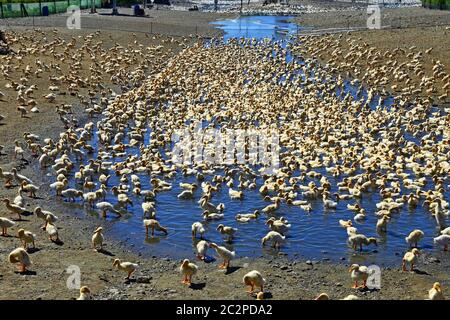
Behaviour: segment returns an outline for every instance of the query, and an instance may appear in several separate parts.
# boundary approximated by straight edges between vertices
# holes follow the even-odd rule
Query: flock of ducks
[[[450,123],[448,109],[441,111],[434,109],[433,102],[448,99],[449,78],[440,63],[436,61],[433,76],[427,78],[420,63],[428,53],[404,52],[414,60],[409,64],[397,66],[394,58],[404,51],[399,50],[381,55],[393,60],[383,69],[379,51],[371,48],[361,48],[355,44],[346,59],[353,62],[359,51],[367,50],[373,62],[363,78],[371,86],[366,99],[362,96],[362,81],[356,81],[361,90],[355,97],[344,91],[345,82],[331,62],[324,68],[314,56],[299,63],[286,60],[288,48],[294,53],[317,54],[331,46],[336,48],[333,55],[340,56],[339,43],[326,38],[301,37],[302,43],[294,43],[285,48],[279,42],[235,39],[226,44],[214,38],[207,47],[201,42],[188,46],[180,40],[181,52],[168,60],[165,67],[146,78],[143,70],[126,75],[125,69],[116,71],[118,54],[133,55],[117,45],[109,51],[102,51],[93,34],[76,51],[101,56],[106,65],[96,64],[90,79],[60,75],[49,78],[53,83],[44,99],[54,104],[65,85],[68,92],[78,96],[85,109],[86,123],[82,126],[72,113],[70,106],[57,106],[56,111],[64,129],[55,140],[26,132],[22,141],[14,141],[14,157],[21,160],[30,152],[43,174],[50,172],[55,180],[49,186],[53,195],[71,202],[83,203],[87,211],[97,210],[100,217],[114,216],[122,217],[139,204],[142,209],[142,222],[148,238],[158,232],[166,234],[172,232],[156,209],[159,194],[172,191],[175,177],[185,180],[195,176],[195,183],[184,181],[178,184],[183,190],[174,200],[198,199],[198,220],[190,226],[197,259],[206,261],[208,249],[213,248],[222,261],[218,268],[228,269],[236,254],[225,246],[204,239],[207,221],[221,221],[228,213],[224,203],[218,203],[213,198],[223,189],[227,189],[231,201],[241,201],[249,192],[257,192],[268,204],[250,213],[235,214],[236,221],[244,225],[239,229],[220,223],[215,230],[231,243],[248,224],[264,216],[267,235],[261,238],[261,246],[269,244],[276,249],[280,249],[295,226],[280,214],[284,205],[294,206],[311,215],[312,202],[321,201],[326,211],[334,211],[341,202],[347,203],[347,209],[355,214],[354,220],[340,220],[339,224],[346,230],[349,245],[355,250],[379,243],[376,238],[359,233],[356,226],[370,214],[379,218],[373,229],[385,234],[392,217],[400,218],[402,209],[423,206],[436,222],[435,244],[447,252],[450,241],[450,229],[446,226],[449,204],[445,198],[448,194]],[[220,130],[239,129],[278,130],[280,138],[280,165],[273,174],[263,173],[265,168],[258,169],[249,152],[244,155],[245,163],[238,163],[234,154],[230,166],[201,159],[189,164],[172,161],[171,136],[182,127],[193,135],[196,121],[208,121],[207,127]],[[56,214],[37,206],[31,213],[25,207],[26,196],[36,197],[41,188],[15,168],[0,168],[0,176],[6,188],[18,188],[15,200],[3,199],[5,210],[16,217],[33,214],[44,223],[43,228],[51,241],[59,241]],[[30,101],[36,88],[25,78],[33,73],[39,75],[51,67],[39,61],[36,67],[26,66],[23,82],[18,83],[7,77],[7,86],[17,92],[21,117],[27,116],[38,104]],[[22,228],[17,232],[22,246],[10,252],[9,261],[18,264],[22,273],[32,264],[27,247],[35,244],[36,235]],[[409,90],[400,90],[391,107],[382,106],[384,92],[375,90],[378,83],[387,83],[390,74],[408,84]],[[415,246],[402,258],[402,270],[413,269],[419,254],[418,246],[425,233],[417,229],[404,236],[407,244]],[[254,270],[244,275],[243,282],[252,292],[258,288],[257,298],[264,298],[264,285],[266,281],[258,271]],[[51,53],[70,62],[69,51],[78,42],[75,37],[69,43],[57,38],[48,45],[40,43],[26,51],[31,54],[41,46],[42,51],[62,44],[68,49],[61,53]],[[201,268],[186,258],[181,265],[182,283],[189,284]],[[364,287],[370,274],[367,267],[354,264],[349,269],[356,288],[361,281]],[[369,193],[378,193],[382,200],[376,204],[377,212],[368,212],[359,201]],[[121,86],[123,94],[101,87],[100,75],[106,71]],[[137,264],[114,259],[113,265],[129,279],[138,268]],[[434,89],[424,98],[412,88],[415,78],[409,76],[408,69],[422,76],[423,90]],[[188,154],[201,145],[206,153],[214,152],[212,140],[181,146],[182,153]],[[82,97],[78,90],[90,80],[96,81],[101,90]],[[92,248],[103,250],[103,228],[99,227],[92,234]],[[430,299],[443,298],[442,288],[437,282],[430,291]],[[2,235],[17,222],[1,216]],[[12,72],[14,61],[12,57],[1,69],[4,75]],[[430,95],[442,84],[446,93],[433,100]],[[160,48],[149,48],[132,53],[142,57],[144,52],[159,52]],[[90,296],[90,288],[81,287],[80,300]],[[249,141],[242,141],[239,149],[249,151]],[[378,105],[373,109],[369,106],[379,94]],[[145,178],[150,187],[143,188]]]

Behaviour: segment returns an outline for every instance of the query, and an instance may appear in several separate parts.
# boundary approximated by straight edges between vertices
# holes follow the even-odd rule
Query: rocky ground
[[[293,261],[281,256],[270,260],[264,258],[252,259],[241,259],[233,261],[231,269],[226,273],[217,269],[217,263],[198,263],[200,269],[190,288],[182,285],[178,269],[180,261],[155,257],[147,260],[130,251],[126,244],[108,234],[110,223],[85,214],[80,205],[66,203],[54,196],[47,187],[48,182],[38,171],[36,160],[26,153],[28,163],[13,158],[12,140],[20,139],[25,130],[46,137],[56,137],[64,128],[54,112],[55,105],[47,103],[39,97],[48,90],[48,74],[40,78],[33,78],[39,89],[35,93],[41,113],[31,114],[29,118],[21,118],[16,109],[15,93],[4,88],[6,82],[4,78],[0,79],[0,90],[8,95],[0,104],[0,113],[6,117],[0,126],[0,144],[5,145],[4,156],[0,156],[0,166],[8,170],[14,167],[22,168],[21,172],[35,180],[41,188],[38,199],[27,199],[29,210],[38,205],[57,214],[61,218],[58,223],[62,244],[58,245],[48,241],[45,233],[39,228],[41,222],[35,216],[28,216],[9,231],[10,237],[0,237],[0,284],[3,289],[0,293],[0,299],[68,299],[78,296],[77,290],[68,290],[66,283],[69,275],[66,271],[70,265],[80,266],[82,285],[89,285],[96,299],[249,299],[242,282],[242,275],[253,269],[259,270],[268,281],[266,299],[311,299],[325,291],[333,299],[339,299],[353,293],[364,299],[424,299],[433,282],[439,280],[445,289],[450,286],[450,260],[447,253],[441,253],[435,256],[423,255],[415,273],[400,273],[401,256],[397,267],[381,269],[381,290],[356,290],[351,288],[347,262],[333,263],[326,261]],[[373,45],[387,49],[394,45],[405,47],[419,44],[425,48],[435,45],[434,58],[439,59],[448,66],[445,53],[445,37],[440,48],[438,38],[432,37],[433,29],[418,29],[405,32],[387,30],[364,32],[356,34]],[[37,234],[37,249],[31,255],[33,265],[27,274],[19,274],[13,265],[7,262],[8,252],[20,245],[16,235],[19,225]],[[107,47],[117,42],[124,46],[136,47],[141,43],[145,45],[163,45],[166,56],[174,55],[181,48],[164,37],[151,38],[143,34],[132,35],[125,32],[102,31],[97,37]],[[131,281],[124,281],[123,275],[111,266],[114,258],[140,263],[140,268]],[[209,30],[207,23],[213,16],[206,18],[200,13],[189,15],[189,19],[181,21],[178,13],[162,13],[166,22],[172,18],[178,24],[177,31],[187,20],[190,26],[203,24]],[[328,21],[326,26],[342,25],[343,21],[341,16],[330,16],[331,21],[315,15],[299,17],[299,22],[314,26],[325,27],[324,21]],[[93,230],[100,225],[105,229],[106,245],[104,253],[94,252],[90,247],[90,240]],[[50,29],[45,29],[50,40],[55,36],[69,39],[75,34],[66,29],[59,29],[53,34]],[[16,191],[0,187],[0,196],[12,199]],[[58,97],[58,104],[76,102],[70,95]],[[162,58],[150,68],[155,72],[165,64]],[[447,20],[449,14],[435,11],[431,15]],[[87,75],[92,61],[86,57],[87,61],[80,61],[87,67],[83,72]],[[93,31],[80,30],[76,35],[85,36]],[[25,28],[18,28],[18,35],[31,32]],[[82,122],[81,108],[73,110]],[[1,216],[9,216],[2,204],[0,211]],[[34,58],[20,64],[19,70],[24,68],[26,63],[32,63]],[[119,28],[126,28],[129,21],[125,20]],[[186,28],[185,34],[189,35],[193,31]],[[104,84],[108,85],[108,77],[104,77]]]
[[[381,28],[401,28],[422,27],[438,25],[448,25],[450,22],[450,11],[435,10],[431,10],[420,7],[390,8],[381,7]],[[360,6],[356,8],[349,9],[345,7],[340,7],[338,11],[334,11],[314,13],[302,14],[293,19],[295,22],[302,26],[313,27],[321,29],[334,28],[366,28],[368,19],[367,6]],[[415,34],[415,31],[409,29],[404,33],[410,33]]]

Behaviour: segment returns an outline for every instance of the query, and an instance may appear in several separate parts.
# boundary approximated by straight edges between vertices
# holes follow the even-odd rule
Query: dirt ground
[[[200,267],[191,287],[182,286],[178,269],[181,261],[155,257],[147,260],[132,252],[127,244],[109,236],[108,231],[112,223],[86,215],[79,204],[69,204],[55,198],[48,188],[49,181],[39,172],[37,161],[27,150],[25,156],[28,162],[13,158],[13,141],[27,131],[46,137],[56,137],[63,129],[63,125],[54,111],[56,105],[73,103],[75,115],[82,123],[85,119],[83,108],[79,104],[80,98],[59,94],[55,103],[49,103],[41,97],[48,92],[48,78],[58,63],[62,74],[67,75],[73,68],[73,54],[75,49],[69,49],[62,61],[47,51],[32,53],[16,64],[18,69],[8,71],[11,80],[6,79],[4,74],[0,80],[0,89],[6,96],[0,103],[0,113],[6,117],[0,124],[0,145],[5,145],[0,161],[0,166],[7,170],[17,167],[40,186],[39,199],[26,198],[29,211],[38,205],[59,215],[60,236],[63,243],[58,245],[49,241],[44,231],[40,229],[41,221],[34,216],[27,216],[9,231],[10,237],[0,237],[0,299],[68,299],[78,296],[77,290],[69,290],[65,284],[69,275],[66,271],[69,266],[78,265],[81,271],[81,284],[91,287],[95,299],[255,299],[246,295],[241,276],[253,269],[259,270],[267,280],[266,299],[312,299],[322,292],[328,293],[332,299],[340,299],[349,294],[355,294],[364,299],[425,299],[434,281],[440,281],[444,289],[450,287],[450,260],[447,253],[440,253],[435,256],[423,255],[415,273],[400,273],[400,256],[398,267],[381,269],[381,290],[364,291],[352,289],[346,260],[338,264],[325,261],[293,261],[281,256],[275,259],[240,259],[232,262],[232,268],[225,274],[217,268],[217,263],[208,264],[197,262]],[[164,61],[183,47],[172,39],[165,37],[155,37],[137,33],[102,31],[93,42],[102,41],[100,47],[110,50],[116,42],[126,48],[140,50],[148,46],[163,45],[163,50],[159,54],[140,56],[133,60],[132,55],[126,56],[130,61],[124,68],[122,76],[147,64],[151,65],[146,74],[155,72],[164,67]],[[400,31],[375,31],[355,33],[351,37],[360,37],[383,50],[398,45],[406,46],[419,45],[424,48],[434,46],[433,59],[439,59],[448,66],[444,50],[448,44],[443,37],[441,50],[437,38],[431,37],[427,29],[413,29],[410,36]],[[38,78],[32,73],[28,78],[28,84],[36,84],[38,88],[34,94],[40,113],[28,113],[28,118],[21,118],[17,109],[16,92],[5,87],[6,82],[18,81],[27,64],[31,65],[37,59],[53,66]],[[66,29],[45,29],[45,35],[18,27],[14,34],[8,31],[8,36],[17,36],[21,43],[12,45],[15,50],[24,50],[33,43],[48,43],[56,37],[69,41],[75,35],[78,49],[92,31],[82,30],[75,34]],[[15,234],[21,226],[37,235],[37,249],[30,254],[33,264],[28,274],[19,274],[7,260],[9,252],[21,244]],[[131,282],[124,282],[123,274],[112,267],[113,258],[139,263],[140,267]],[[103,253],[94,252],[90,247],[90,240],[93,230],[99,226],[105,227],[106,249]],[[94,62],[103,63],[99,54],[92,56],[85,54],[80,58],[81,68],[78,72],[83,77],[92,76],[89,68]],[[206,23],[210,17],[189,15],[189,25]],[[118,91],[118,86],[110,81],[111,75],[103,74],[99,82]],[[13,199],[17,189],[8,189],[0,186],[0,196]],[[301,17],[315,22],[310,25],[322,26],[323,17]],[[89,90],[97,92],[102,91],[94,85],[80,90],[80,95],[85,96]],[[1,203],[0,216],[11,217]],[[62,52],[65,46],[58,46],[55,52]],[[63,91],[67,91],[67,85],[61,85]],[[0,57],[1,66],[6,58]],[[186,35],[192,34],[187,28]],[[189,258],[194,259],[193,253]]]
[[[404,8],[385,8],[381,7],[381,28],[404,28],[437,25],[448,25],[450,22],[450,11],[431,10],[420,7]],[[362,6],[356,10],[354,9],[349,10],[344,7],[339,8],[339,11],[335,11],[303,14],[298,16],[293,20],[301,26],[313,27],[322,29],[331,28],[366,28],[368,15],[367,10],[367,6]],[[407,33],[413,33],[410,29]]]

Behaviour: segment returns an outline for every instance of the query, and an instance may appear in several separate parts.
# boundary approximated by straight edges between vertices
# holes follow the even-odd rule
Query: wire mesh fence
[[[152,18],[150,14],[144,17],[134,16],[131,8],[120,8],[122,15],[114,17],[108,9],[100,9],[98,14],[88,14],[86,10],[81,12],[80,29],[93,30],[102,30],[157,34],[172,36],[187,36],[192,35],[206,38],[219,35],[223,32],[215,27],[218,25],[212,25],[204,22],[200,23],[188,19],[168,23]],[[274,29],[255,28],[243,26],[236,29],[227,29],[228,35],[232,34],[238,37],[259,37],[265,34],[278,39],[284,36],[310,34],[319,34],[362,30],[367,29],[367,12],[361,9],[357,15],[342,18],[342,25],[327,29],[308,28],[300,26],[299,28],[292,24],[296,30]],[[53,5],[56,14],[49,16],[40,16],[38,10],[36,15],[31,14],[25,17],[15,18],[8,16],[0,20],[0,28],[17,27],[23,27],[27,28],[34,27],[67,28],[67,23],[69,16],[66,12],[68,5],[77,5],[84,9],[90,8],[91,0],[67,0],[58,2],[61,6]],[[437,15],[430,19],[412,19],[408,17],[383,20],[381,27],[385,29],[403,29],[413,27],[427,27],[443,25],[448,25],[449,21],[448,15]],[[29,3],[30,7],[48,5],[54,2],[43,2]],[[100,0],[96,0],[96,5],[100,6]]]
[[[91,0],[70,0],[58,1],[46,1],[24,2],[0,2],[0,18],[4,19],[8,18],[12,18],[32,16],[41,16],[67,12],[66,11],[69,6],[76,6],[83,9],[91,8],[92,5]],[[102,4],[102,0],[93,0],[96,8],[100,8]]]
[[[197,25],[189,25],[162,23],[153,21],[149,18],[126,16],[96,15],[91,15],[83,13],[81,16],[80,27],[81,30],[101,30],[123,32],[128,32],[152,34],[156,34],[179,37],[184,36],[197,36],[207,38],[220,35],[222,33],[213,26]],[[0,28],[9,28],[24,27],[25,29],[40,28],[67,28],[67,20],[70,15],[64,14],[58,14],[50,17],[36,16],[32,16],[21,18],[6,18],[0,20]],[[75,32],[78,30],[71,30]]]

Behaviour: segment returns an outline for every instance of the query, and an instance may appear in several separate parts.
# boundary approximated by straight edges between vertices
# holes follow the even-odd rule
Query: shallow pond
[[[227,40],[230,38],[257,38],[255,39],[269,38],[275,40],[279,40],[287,38],[287,36],[297,33],[300,29],[296,24],[288,22],[294,17],[292,16],[242,16],[235,19],[211,22],[211,23],[224,31],[224,39]]]
[[[433,217],[420,206],[413,210],[404,207],[400,213],[394,215],[385,235],[377,235],[375,228],[377,218],[374,213],[376,209],[375,204],[382,199],[378,192],[364,194],[360,203],[367,211],[367,220],[363,223],[354,223],[360,233],[380,239],[378,247],[370,246],[361,253],[355,253],[347,244],[347,233],[337,222],[341,219],[353,219],[354,214],[346,208],[347,204],[355,201],[342,201],[335,210],[324,210],[322,200],[312,201],[313,212],[307,213],[296,206],[289,206],[283,203],[277,212],[277,216],[285,216],[293,226],[281,251],[292,258],[327,259],[334,261],[342,260],[370,264],[375,263],[382,265],[400,265],[402,253],[408,248],[404,237],[414,229],[419,228],[426,233],[420,247],[426,250],[440,250],[433,247],[433,237],[437,235],[436,223]],[[156,209],[158,220],[170,230],[167,236],[157,234],[152,238],[145,240],[145,230],[142,223],[142,197],[131,196],[134,206],[127,215],[119,219],[107,218],[113,222],[110,233],[144,255],[167,256],[178,258],[193,257],[194,245],[191,236],[191,224],[196,221],[202,221],[201,210],[197,202],[202,194],[198,189],[194,200],[180,200],[176,197],[182,190],[179,186],[179,182],[195,182],[195,177],[183,177],[180,173],[171,181],[173,190],[157,194]],[[261,209],[268,204],[262,198],[257,189],[244,191],[244,200],[229,200],[228,188],[224,188],[214,196],[212,202],[225,204],[225,218],[219,221],[206,223],[206,239],[236,250],[238,257],[247,257],[271,256],[279,254],[275,250],[261,247],[261,239],[268,231],[265,216],[260,216],[258,220],[247,223],[240,223],[235,220],[236,213],[250,213],[257,209]],[[288,35],[297,32],[297,26],[286,21],[291,17],[257,16],[246,16],[236,19],[213,23],[225,31],[225,39],[236,37],[272,38],[289,40]],[[215,229],[219,223],[238,228],[237,236],[232,244],[225,244],[224,239]],[[148,175],[140,174],[142,189],[151,189]],[[112,176],[109,185],[119,185],[118,176]],[[336,179],[330,177],[333,186],[331,192],[337,192]],[[346,90],[352,94],[357,91],[347,82]],[[130,149],[131,154],[139,154],[139,149]],[[115,203],[116,199],[111,195],[106,200]],[[263,181],[260,177],[257,181],[259,187]],[[146,138],[148,142],[150,132],[146,132]],[[319,169],[324,176],[329,174]],[[205,178],[210,181],[212,176]],[[219,171],[215,174],[224,174]]]

